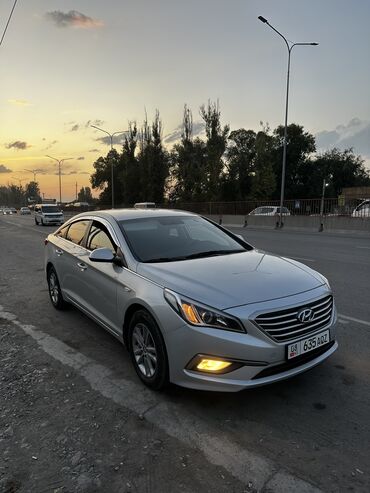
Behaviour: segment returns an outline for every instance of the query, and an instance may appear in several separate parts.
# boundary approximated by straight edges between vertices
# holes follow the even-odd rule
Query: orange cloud
[[[97,28],[101,27],[105,24],[102,21],[92,18],[75,10],[72,10],[66,13],[61,11],[57,11],[47,12],[45,15],[46,18],[54,23],[58,27],[64,28],[66,27],[85,28],[83,29]]]

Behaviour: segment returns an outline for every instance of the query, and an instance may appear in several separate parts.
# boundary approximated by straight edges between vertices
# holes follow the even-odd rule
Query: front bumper
[[[332,354],[338,347],[335,337],[336,310],[334,305],[331,319],[326,326],[312,332],[313,335],[324,330],[330,330],[330,340],[328,344],[313,352],[289,361],[286,360],[286,346],[290,341],[283,343],[275,342],[251,321],[259,310],[282,309],[311,301],[316,298],[327,295],[329,290],[325,287],[320,287],[310,292],[283,299],[228,309],[228,313],[235,316],[242,322],[248,333],[239,333],[204,327],[197,327],[185,324],[174,330],[168,331],[165,335],[170,371],[170,381],[178,385],[195,389],[232,392],[268,384],[295,376],[319,364]],[[205,373],[188,369],[189,362],[198,354],[206,355],[222,359],[235,360],[243,363],[242,366],[228,373],[220,374]]]

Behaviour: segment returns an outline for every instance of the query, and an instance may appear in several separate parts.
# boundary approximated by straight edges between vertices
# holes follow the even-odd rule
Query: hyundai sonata
[[[322,362],[336,350],[335,330],[336,312],[331,289],[325,277],[299,262],[255,249],[241,237],[207,219],[188,212],[153,209],[123,209],[78,214],[45,239],[45,267],[51,302],[56,309],[62,309],[72,303],[126,345],[137,374],[146,385],[154,389],[160,389],[170,382],[186,387],[208,390],[235,391],[270,383],[291,377],[309,369]]]

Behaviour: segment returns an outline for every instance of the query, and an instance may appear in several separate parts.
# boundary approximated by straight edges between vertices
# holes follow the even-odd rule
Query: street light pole
[[[74,159],[72,158],[65,158],[60,160],[56,158],[49,155],[46,155],[46,157],[47,157],[54,160],[58,162],[58,166],[59,182],[59,201],[61,207],[62,203],[62,199],[61,186],[61,166],[64,161]]]
[[[113,150],[113,137],[116,135],[121,134],[127,132],[125,131],[119,131],[112,133],[109,132],[101,128],[94,125],[90,125],[91,127],[103,132],[109,136],[110,137],[110,141],[111,151]],[[114,167],[112,158],[110,155],[111,167],[111,195],[112,209],[114,209]]]
[[[36,182],[36,174],[37,174],[36,172],[37,170],[24,169],[24,171],[27,171],[33,174],[34,176],[34,180],[32,181]]]
[[[298,43],[292,43],[287,40],[283,34],[282,34],[275,28],[263,17],[259,15],[258,19],[262,22],[266,24],[281,37],[284,41],[288,50],[288,60],[287,75],[286,90],[285,113],[284,135],[283,148],[282,173],[281,178],[280,208],[279,220],[276,226],[279,228],[283,228],[283,207],[285,187],[286,164],[287,146],[287,136],[288,114],[289,89],[290,75],[290,69],[291,53],[294,46],[316,46],[319,44],[315,42],[307,43],[302,42]]]

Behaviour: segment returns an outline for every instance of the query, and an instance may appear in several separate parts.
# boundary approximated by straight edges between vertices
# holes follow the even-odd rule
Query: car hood
[[[321,275],[308,267],[293,260],[257,250],[252,250],[234,254],[181,261],[151,264],[146,262],[138,264],[137,273],[157,283],[189,298],[218,309],[223,309],[295,295],[315,288],[324,284],[325,280]]]

